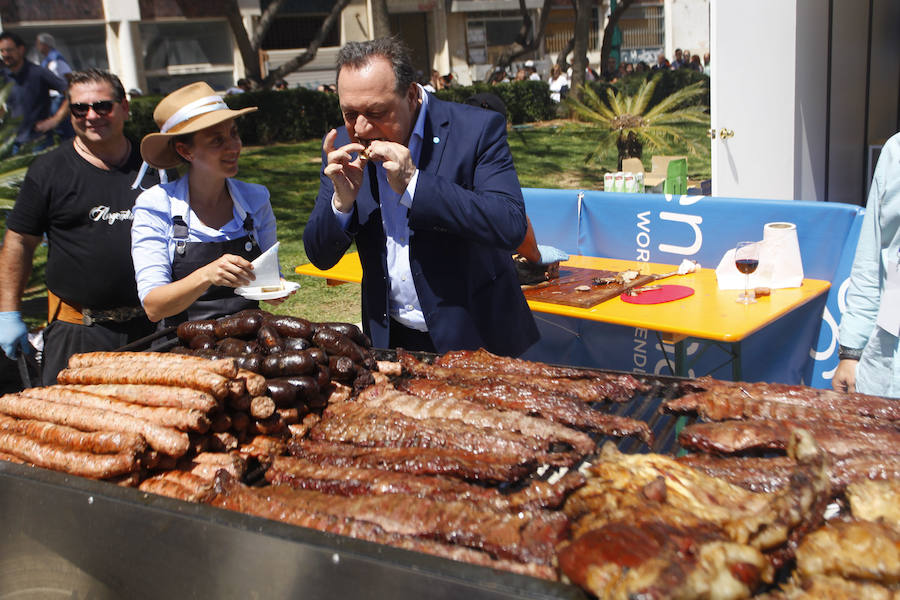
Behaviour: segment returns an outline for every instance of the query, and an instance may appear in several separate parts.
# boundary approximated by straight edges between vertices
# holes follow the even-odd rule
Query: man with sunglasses
[[[122,84],[114,74],[94,69],[72,72],[67,95],[75,138],[35,160],[29,168],[14,207],[7,219],[7,231],[0,254],[0,347],[9,358],[32,350],[19,310],[22,293],[29,278],[35,250],[46,234],[48,245],[46,280],[48,292],[48,325],[43,333],[42,384],[50,386],[73,353],[116,349],[155,330],[139,303],[130,251],[131,210],[141,189],[131,189],[142,162],[138,146],[122,133],[129,106]],[[155,176],[146,176],[140,187],[149,187],[158,182]]]

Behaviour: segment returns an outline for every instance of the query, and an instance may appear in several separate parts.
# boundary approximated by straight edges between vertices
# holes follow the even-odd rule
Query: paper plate
[[[283,284],[283,289],[274,291],[263,292],[261,286],[252,286],[235,288],[235,293],[251,300],[270,300],[284,297],[288,295],[299,288],[300,284],[296,282],[286,281]]]

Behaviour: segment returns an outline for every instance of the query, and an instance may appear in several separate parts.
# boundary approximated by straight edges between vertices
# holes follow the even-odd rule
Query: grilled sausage
[[[265,357],[259,353],[250,353],[234,358],[239,369],[250,371],[256,373],[261,373],[262,363]]]
[[[140,453],[146,449],[146,442],[138,433],[116,432],[83,432],[68,426],[30,419],[17,419],[0,414],[0,431],[4,431],[25,436],[39,442],[61,447],[70,450],[97,454]]]
[[[258,343],[231,337],[227,337],[218,341],[216,345],[216,350],[230,356],[236,357],[254,353],[259,349]]]
[[[101,366],[65,369],[58,374],[57,381],[62,384],[130,383],[137,384],[156,384],[187,387],[208,392],[218,399],[224,399],[227,394],[227,378],[213,372],[201,370],[188,366],[178,368],[168,365],[154,367],[138,364],[125,369],[113,366]]]
[[[187,434],[170,427],[161,426],[140,418],[89,407],[73,406],[10,394],[0,397],[0,412],[20,418],[38,419],[53,423],[75,427],[84,431],[122,431],[141,434],[153,449],[172,456],[183,456],[191,446]]]
[[[297,392],[295,387],[288,381],[280,378],[271,378],[266,380],[267,386],[267,393],[273,400],[277,407],[290,407],[294,405],[296,401]]]
[[[176,331],[178,338],[184,342],[188,342],[198,335],[204,335],[215,336],[215,320],[197,320],[195,321],[187,321],[179,324]]]
[[[122,401],[149,406],[164,406],[187,409],[195,409],[204,412],[209,412],[218,406],[218,402],[212,395],[195,389],[158,385],[114,384],[97,384],[80,386],[58,386],[62,388],[67,388],[99,395]]]
[[[73,368],[100,366],[130,369],[136,366],[154,368],[172,367],[178,369],[190,367],[219,374],[225,377],[234,377],[238,370],[232,359],[210,360],[197,356],[179,355],[170,353],[148,352],[91,352],[72,355],[69,360],[68,367]]]
[[[287,338],[310,338],[313,333],[313,327],[311,323],[305,319],[299,317],[289,316],[274,316],[267,319],[270,324],[273,325],[281,336]]]
[[[103,396],[68,388],[61,385],[54,385],[45,387],[25,389],[20,395],[26,397],[50,401],[66,405],[94,408],[139,418],[162,426],[173,427],[179,430],[205,432],[210,424],[208,417],[202,411],[172,407],[153,407],[119,401]]]
[[[330,356],[328,367],[331,373],[331,378],[342,383],[351,383],[357,377],[357,366],[349,357],[343,356]]]
[[[317,347],[310,347],[306,352],[310,354],[315,362],[320,365],[328,365],[328,356],[325,350],[321,348]]]
[[[305,375],[313,372],[316,367],[316,363],[312,355],[307,351],[299,352],[284,352],[276,355],[268,356],[263,360],[262,369],[263,374],[269,377],[279,377],[295,375]]]
[[[257,396],[252,398],[250,408],[250,415],[256,419],[266,419],[272,416],[275,412],[276,406],[272,398],[268,396]]]
[[[26,436],[8,432],[0,432],[0,450],[10,453],[34,465],[65,472],[75,475],[98,479],[111,477],[132,472],[137,466],[135,453],[103,454],[95,454],[71,450],[36,441]]]
[[[189,343],[189,347],[194,350],[216,350],[217,340],[214,335],[210,335],[203,333],[205,334],[199,334],[190,339]]]
[[[329,367],[325,365],[317,365],[317,368],[315,376],[316,377],[316,381],[320,389],[327,385],[331,382],[331,371]]]
[[[282,336],[278,332],[276,328],[269,322],[265,322],[259,329],[257,336],[259,344],[266,354],[276,354],[284,351],[284,345]]]
[[[283,351],[301,351],[312,347],[312,343],[307,338],[299,337],[295,338],[289,337],[284,337],[282,340],[282,345]]]
[[[215,334],[217,338],[237,337],[242,338],[251,338],[256,336],[259,329],[263,322],[262,314],[250,311],[252,312],[224,317],[216,320],[215,329]]]
[[[266,390],[266,380],[262,375],[246,370],[239,370],[237,377],[240,379],[244,380],[247,391],[251,396],[257,396],[265,394]]]
[[[365,348],[371,348],[372,344],[370,339],[355,324],[339,322],[328,322],[326,323],[319,323],[317,329],[318,332],[318,327],[326,327],[337,331],[351,338],[357,344]]]

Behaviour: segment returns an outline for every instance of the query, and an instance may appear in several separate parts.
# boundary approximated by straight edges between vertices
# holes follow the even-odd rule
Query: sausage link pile
[[[344,323],[313,323],[300,317],[275,315],[255,308],[214,320],[190,321],[180,325],[177,334],[183,345],[172,350],[176,355],[190,355],[215,361],[227,358],[234,360],[242,373],[250,374],[262,381],[263,390],[229,394],[225,405],[226,409],[213,428],[236,434],[238,444],[247,441],[240,434],[244,432],[275,437],[290,437],[291,433],[302,434],[306,428],[303,424],[304,417],[321,411],[330,401],[349,396],[351,388],[362,389],[373,382],[372,371],[378,367],[370,351],[371,342],[355,325]],[[222,449],[230,450],[235,441],[226,440]]]
[[[142,489],[197,501],[217,470],[224,468],[240,480],[246,472],[248,459],[266,465],[276,456],[286,453],[286,441],[294,434],[302,435],[329,401],[350,397],[350,385],[365,386],[371,383],[375,362],[369,350],[371,343],[356,326],[344,323],[315,324],[298,317],[278,316],[259,310],[249,310],[215,320],[186,322],[177,329],[183,345],[170,353],[142,352],[97,352],[74,355],[58,377],[58,385],[0,396],[0,458],[97,479],[111,479],[126,485],[141,485]]]
[[[250,386],[251,382],[243,378],[233,360],[216,362],[167,354],[99,352],[73,355],[69,364],[58,376],[58,385],[30,389],[0,397],[0,451],[23,462],[97,479],[118,479],[134,485],[142,474],[173,467],[179,459],[195,454],[204,448],[198,443],[210,429],[213,417],[219,412],[230,388]],[[255,386],[264,388],[264,382],[257,381]]]

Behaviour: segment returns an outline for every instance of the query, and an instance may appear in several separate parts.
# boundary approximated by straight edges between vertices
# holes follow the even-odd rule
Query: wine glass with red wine
[[[759,242],[742,241],[737,244],[735,252],[735,264],[738,270],[745,275],[745,291],[735,299],[738,302],[746,304],[756,303],[755,292],[749,288],[749,276],[757,269],[759,262]]]

